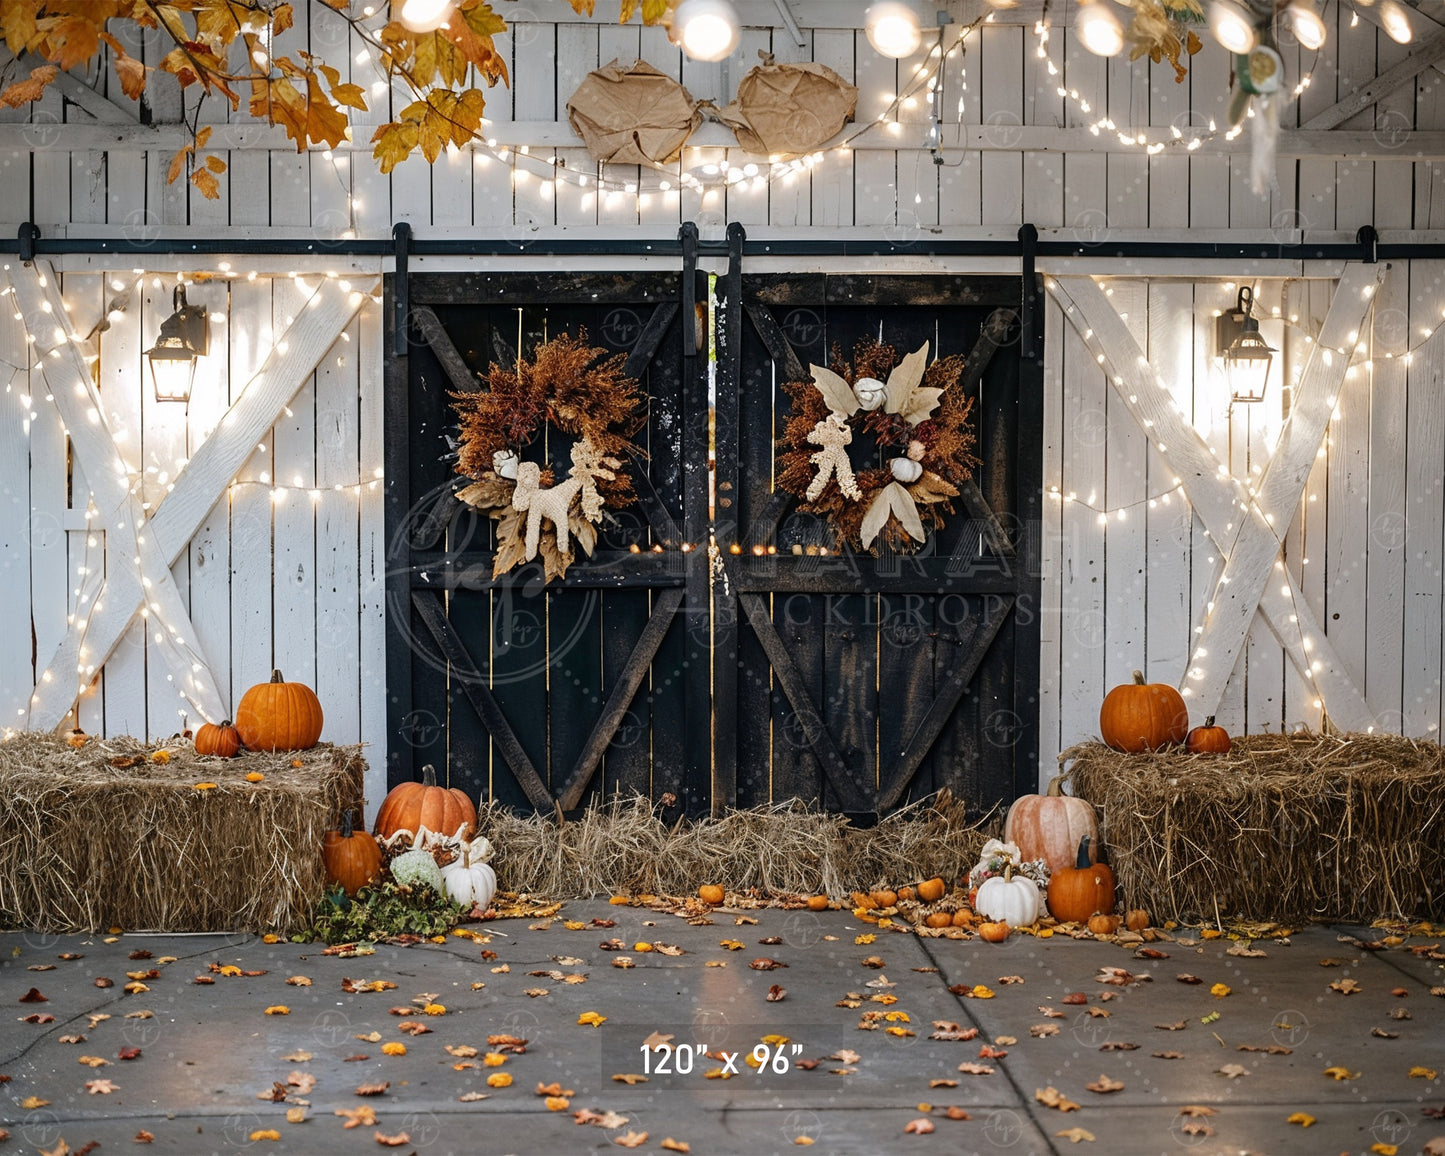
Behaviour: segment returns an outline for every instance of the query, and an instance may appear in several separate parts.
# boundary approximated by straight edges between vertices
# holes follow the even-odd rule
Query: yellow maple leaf
[[[595,8],[595,0],[570,0],[571,6],[579,15],[592,16]]]
[[[628,23],[636,12],[638,8],[640,0],[620,0],[620,7],[618,21],[621,25]]]
[[[201,791],[213,790],[217,788],[217,784],[213,782],[202,782],[194,784],[194,789]],[[173,160],[171,172],[178,176],[179,172]],[[168,183],[174,180],[176,176],[169,176]]]
[[[268,1015],[290,1015],[290,1009],[285,1005],[274,1005],[266,1007],[264,1014]]]
[[[50,1101],[31,1094],[25,1098],[20,1102],[20,1106],[26,1110],[34,1110],[49,1105]]]
[[[1382,1142],[1376,1142],[1371,1145],[1369,1151],[1376,1156],[1397,1156],[1398,1150],[1398,1146],[1394,1144],[1390,1144]]]
[[[1411,1067],[1407,1074],[1409,1078],[1421,1078],[1432,1081],[1436,1079],[1438,1072],[1434,1069],[1418,1065]]]
[[[719,940],[719,945],[727,950],[734,951],[743,949],[744,945],[742,942],[731,939]]]
[[[580,1025],[584,1025],[598,1027],[605,1022],[607,1018],[594,1011],[588,1011],[581,1014],[576,1022]]]
[[[424,1014],[431,1016],[438,1016],[446,1014],[447,1010],[445,1006],[438,1003],[427,1003],[423,1008]]]
[[[643,0],[642,6],[643,22],[648,25],[654,25],[662,22],[667,12],[668,0]]]
[[[417,146],[419,139],[418,125],[410,122],[398,123],[394,122],[378,126],[372,137],[374,159],[378,162],[381,175],[389,174],[397,165],[405,160]]]
[[[487,1081],[488,1086],[496,1088],[504,1088],[512,1085],[512,1078],[510,1074],[503,1072],[497,1072],[488,1076]]]
[[[994,998],[995,993],[985,985],[975,985],[971,991],[972,998],[987,999]]]
[[[505,1063],[507,1058],[505,1054],[499,1053],[486,1053],[483,1058],[484,1064],[489,1067],[498,1067]]]
[[[100,47],[99,36],[102,27],[91,19],[82,16],[70,15],[59,19],[49,26],[45,41],[47,58],[57,64],[61,70],[68,71],[83,64],[98,52]]]
[[[1337,1081],[1352,1080],[1358,1078],[1360,1074],[1359,1072],[1351,1072],[1346,1068],[1342,1066],[1332,1066],[1325,1069],[1323,1073]]]
[[[1316,1118],[1304,1112],[1296,1112],[1287,1117],[1287,1123],[1307,1128],[1316,1123]]]
[[[17,57],[37,44],[42,37],[36,22],[36,5],[8,0],[0,6],[0,29],[3,33],[7,47]]]
[[[1210,994],[1216,998],[1223,998],[1229,996],[1233,990],[1229,986],[1223,983],[1215,983],[1210,990]]]
[[[280,1131],[273,1129],[260,1129],[254,1131],[249,1134],[249,1140],[253,1142],[264,1141],[279,1141],[281,1137]]]
[[[855,937],[855,945],[868,945],[874,943],[878,937],[873,933],[864,933]]]

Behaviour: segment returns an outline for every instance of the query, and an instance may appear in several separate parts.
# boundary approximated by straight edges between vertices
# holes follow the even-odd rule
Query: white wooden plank
[[[269,154],[256,152],[240,152],[233,150],[228,175],[232,192],[231,221],[232,225],[266,225],[270,223],[270,211],[272,171]]]
[[[1022,78],[1024,47],[1023,28],[986,26],[981,29],[981,98],[984,126],[1005,138],[1023,123]],[[1017,154],[987,153],[983,157],[982,178],[985,191],[982,219],[983,224],[1019,224],[1023,218],[1023,157]]]
[[[232,692],[230,663],[231,641],[230,604],[230,489],[226,491],[207,513],[175,568],[188,564],[191,622],[202,652],[207,656],[229,719],[239,697]],[[230,342],[231,332],[230,287],[226,281],[215,281],[197,290],[192,303],[206,302],[211,311],[208,356],[197,361],[194,387],[186,415],[188,432],[187,451],[190,456],[208,438],[230,405]]]
[[[325,722],[328,741],[349,743],[361,741],[359,673],[365,663],[360,647],[359,490],[355,489],[361,466],[359,455],[359,324],[354,318],[343,339],[332,346],[315,373],[316,412],[315,421],[316,484],[320,493],[315,503],[315,659],[318,696],[328,705]]]
[[[359,501],[360,530],[358,588],[360,620],[359,719],[361,741],[367,745],[366,795],[368,802],[368,825],[386,791],[388,752],[386,677],[385,582],[387,568],[382,476],[384,453],[384,393],[381,307],[367,301],[360,310],[357,349],[359,380],[359,451],[360,477],[366,479]]]
[[[1108,154],[1107,168],[1109,225],[1114,228],[1142,228],[1148,225],[1149,192],[1148,188],[1149,158],[1141,149],[1134,152]],[[1109,87],[1107,107],[1110,118],[1120,127],[1149,124],[1149,99],[1148,74],[1129,61],[1124,53],[1108,60]]]
[[[1209,51],[1207,47],[1190,59],[1190,112],[1180,131],[1191,129],[1202,136],[1208,135],[1208,128],[1212,120],[1221,134],[1227,127],[1227,101],[1229,93],[1229,58],[1227,53]],[[1190,228],[1220,228],[1229,226],[1229,202],[1230,172],[1229,163],[1225,158],[1195,155],[1190,156]]]
[[[555,214],[556,224],[568,226],[596,224],[595,165],[585,149],[577,148],[557,150],[559,161],[570,178],[558,181]],[[566,118],[567,102],[589,72],[598,66],[598,28],[594,25],[562,25],[557,28],[557,51],[555,100],[559,117]],[[576,175],[585,175],[589,178],[585,187],[577,183]]]
[[[1065,747],[1098,734],[1097,706],[1105,681],[1106,607],[1103,572],[1105,565],[1105,531],[1090,506],[1103,506],[1106,481],[1102,448],[1107,421],[1105,377],[1073,324],[1060,326],[1063,350],[1063,400],[1064,434],[1061,490],[1064,495],[1061,601],[1059,742]]]
[[[1300,562],[1300,588],[1303,598],[1317,617],[1323,614],[1326,597],[1327,563],[1326,536],[1328,484],[1328,441],[1312,465],[1302,500],[1300,518],[1303,525]],[[1327,285],[1311,282],[1305,284],[1305,299],[1301,317],[1308,333],[1317,333],[1328,311],[1332,293]],[[1297,721],[1303,722],[1309,730],[1317,730],[1323,723],[1322,701],[1312,677],[1304,678],[1306,694],[1301,704],[1302,714],[1290,713],[1289,720],[1291,727]],[[1296,364],[1301,376],[1311,347],[1307,346]],[[1296,375],[1291,393],[1298,388],[1299,375]]]
[[[853,156],[854,185],[853,192],[854,215],[852,223],[858,225],[885,226],[897,223],[897,157],[893,152],[867,153],[854,151]],[[855,83],[859,90],[857,118],[860,124],[872,122],[888,113],[886,124],[892,124],[897,118],[890,110],[903,82],[896,62],[873,51],[863,39],[855,50]]]
[[[132,293],[130,305],[112,320],[111,327],[101,335],[99,392],[106,422],[114,434],[119,452],[128,469],[138,478],[143,465],[141,420],[143,391],[152,387],[146,376],[143,353],[147,334],[142,325],[142,287]],[[138,618],[129,623],[108,658],[94,652],[88,661],[101,671],[106,735],[147,736],[146,691],[146,640],[144,623]],[[94,527],[109,551],[109,535],[102,520],[97,517]],[[45,666],[54,648],[39,650],[41,666]],[[112,577],[107,561],[107,590]]]
[[[643,178],[643,172],[635,165],[609,165],[602,168],[601,176],[607,187],[598,193],[597,214],[599,225],[628,227],[638,225],[639,209],[637,190]],[[599,26],[598,60],[603,67],[615,59],[628,68],[641,54],[641,30],[639,25],[618,26],[614,25]],[[700,82],[706,91],[712,92],[721,84],[724,71],[736,68],[738,77],[748,66],[740,66],[740,52],[727,61],[714,64],[687,60],[681,62],[682,82],[698,99],[705,99],[693,86]],[[719,149],[711,159],[713,163],[722,163],[725,157]],[[717,194],[718,214],[726,212],[721,206],[724,196]],[[629,184],[634,191],[626,191]],[[524,222],[519,214],[519,224]]]
[[[232,709],[249,687],[268,679],[273,664],[272,569],[273,532],[271,486],[274,476],[274,454],[268,419],[232,438],[233,454],[241,459],[240,465],[228,460],[215,473],[233,477],[230,505],[230,647]],[[239,401],[244,383],[250,382],[265,362],[278,335],[272,329],[272,282],[261,278],[234,283],[231,295],[230,375],[232,397]],[[214,432],[193,456],[190,469],[203,468],[206,456],[216,456],[221,446],[221,432]],[[164,532],[164,519],[178,508],[168,505],[158,515]],[[165,536],[189,537],[183,524]],[[229,433],[234,426],[223,421],[217,430]]]
[[[851,224],[853,218],[854,154],[849,151],[829,153],[821,172],[815,175],[809,186],[810,216],[799,222],[820,225]],[[812,31],[814,60],[831,68],[850,83],[855,83],[855,35],[852,31],[820,30]],[[860,101],[856,116],[860,122],[869,115],[860,94]],[[947,213],[948,199],[941,192],[941,212]]]
[[[1105,547],[1103,570],[1106,621],[1104,659],[1104,686],[1109,687],[1129,682],[1132,670],[1143,669],[1148,676],[1174,677],[1178,667],[1166,672],[1150,672],[1146,644],[1147,617],[1138,611],[1149,601],[1146,508],[1148,493],[1148,441],[1126,404],[1110,390],[1105,395],[1104,440],[1097,450],[1103,462],[1103,486],[1094,505],[1111,513],[1103,528]],[[1147,292],[1144,283],[1136,280],[1112,280],[1104,291],[1139,346],[1147,346]]]
[[[1384,730],[1398,733],[1402,727],[1404,636],[1407,628],[1404,594],[1406,552],[1406,460],[1399,447],[1407,445],[1407,404],[1405,355],[1409,340],[1410,269],[1402,262],[1391,269],[1377,297],[1371,325],[1372,377],[1368,420],[1369,530],[1366,545],[1366,647],[1364,673],[1365,693]],[[1409,185],[1394,192],[1409,197]]]
[[[316,685],[316,501],[309,491],[316,486],[316,391],[313,374],[308,374],[271,429],[275,482],[287,488],[273,505],[273,663],[290,679]],[[272,314],[274,330],[288,330],[311,296],[312,285],[303,285],[299,279],[279,279],[273,283]]]
[[[1184,670],[1188,658],[1191,621],[1190,580],[1192,513],[1182,493],[1171,493],[1173,473],[1152,446],[1149,450],[1148,494],[1155,502],[1141,511],[1146,528],[1148,595],[1145,605],[1147,662],[1157,672]],[[1189,284],[1155,282],[1148,285],[1148,356],[1177,402],[1187,408],[1193,401],[1193,326],[1185,322],[1193,313],[1193,286]]]
[[[1404,599],[1408,625],[1402,647],[1402,730],[1409,735],[1439,738],[1441,725],[1442,587],[1440,559],[1445,548],[1445,404],[1445,334],[1438,333],[1416,349],[1407,374],[1405,465],[1406,556],[1404,570]],[[1417,342],[1422,328],[1433,329],[1440,321],[1438,283],[1444,269],[1438,261],[1411,262],[1410,313],[1412,340]]]
[[[512,79],[514,115],[521,121],[565,115],[565,106],[559,110],[554,72],[558,44],[555,26],[529,25],[515,37],[515,69]],[[541,227],[555,223],[556,194],[552,179],[552,165],[545,163],[554,154],[548,149],[537,149],[537,162],[517,161],[514,206],[517,223]]]
[[[1043,311],[1044,333],[1042,466],[1045,496],[1042,509],[1040,600],[1039,775],[1042,784],[1057,771],[1055,756],[1064,748],[1061,727],[1062,697],[1062,639],[1064,629],[1062,595],[1066,566],[1071,564],[1064,532],[1066,510],[1063,499],[1064,450],[1069,428],[1065,412],[1064,349],[1069,327],[1056,300],[1046,296]]]
[[[7,295],[10,285],[9,273],[0,270],[0,373],[0,468],[0,576],[0,590],[4,590],[15,622],[23,624],[21,632],[27,639],[33,624],[31,571],[37,512],[32,508],[30,492],[31,412],[39,412],[31,395],[23,323],[14,317],[13,300]],[[36,677],[27,645],[0,646],[0,730],[22,724]]]

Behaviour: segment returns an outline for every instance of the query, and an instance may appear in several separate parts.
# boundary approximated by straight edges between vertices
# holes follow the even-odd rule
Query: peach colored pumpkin
[[[1074,866],[1080,839],[1089,836],[1091,849],[1098,841],[1097,823],[1093,806],[1086,800],[1063,794],[1060,788],[1061,778],[1055,777],[1049,784],[1045,795],[1023,795],[1011,805],[1005,821],[1003,840],[1018,845],[1024,862],[1044,858],[1051,872]]]

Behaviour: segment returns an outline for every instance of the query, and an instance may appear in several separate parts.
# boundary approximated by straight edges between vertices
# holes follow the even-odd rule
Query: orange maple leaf
[[[0,104],[13,108],[41,99],[46,87],[59,72],[55,65],[47,65],[33,69],[30,73],[28,79],[15,82],[0,92]]]

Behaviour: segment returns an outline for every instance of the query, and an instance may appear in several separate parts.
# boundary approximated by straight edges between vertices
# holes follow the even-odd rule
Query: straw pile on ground
[[[500,804],[484,804],[479,812],[479,831],[492,841],[500,888],[562,899],[581,899],[616,894],[690,895],[703,883],[717,883],[734,892],[755,889],[768,894],[841,894],[887,883],[894,886],[937,875],[953,879],[976,863],[984,842],[998,833],[998,821],[969,824],[965,806],[945,792],[890,815],[873,828],[854,828],[845,817],[814,811],[797,801],[727,813],[723,816],[664,825],[650,801],[640,796],[592,804],[578,819],[560,823],[551,815],[518,816]]]
[[[104,929],[110,926],[173,931],[284,930],[306,921],[324,890],[323,835],[346,807],[360,807],[365,762],[358,747],[319,746],[303,752],[245,753],[233,759],[199,758],[188,743],[144,744],[132,739],[89,740],[76,749],[58,736],[20,733],[0,744],[0,923],[58,931]],[[266,776],[258,783],[245,780],[252,771]],[[151,759],[159,748],[167,752],[164,762]]]
[[[1384,917],[1445,919],[1445,754],[1440,745],[1393,736],[1347,734],[1340,737],[1304,734],[1252,735],[1234,739],[1230,754],[1219,756],[1172,753],[1123,754],[1096,742],[1077,745],[1058,756],[1074,792],[1102,810],[1101,832],[1125,903],[1189,923],[1241,916],[1251,920],[1327,919],[1364,922]]]

